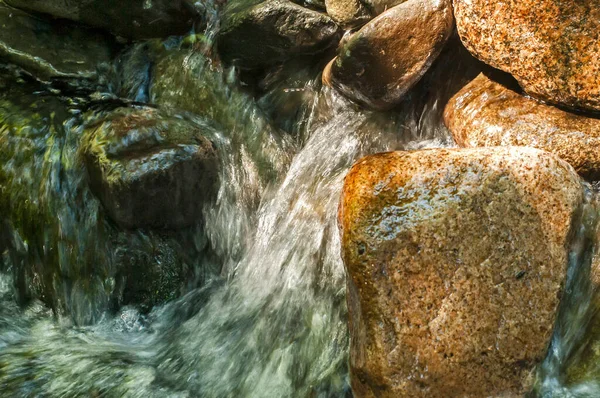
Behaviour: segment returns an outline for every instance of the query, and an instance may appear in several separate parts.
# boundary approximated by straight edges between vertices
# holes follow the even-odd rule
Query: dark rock
[[[29,15],[24,12],[6,6],[0,3],[0,57],[3,62],[8,62],[18,66],[40,80],[46,82],[60,80],[77,80],[94,81],[99,78],[99,69],[108,69],[116,45],[112,38],[68,23],[59,25]]]
[[[600,110],[600,42],[597,35],[600,30],[600,3],[596,0],[530,0],[508,1],[470,0],[453,0],[458,31],[465,46],[478,58],[494,67],[512,74],[528,94],[541,100],[577,108]]]
[[[427,0],[410,0],[390,9],[371,21],[351,37],[345,45],[340,49],[339,54],[323,75],[323,81],[328,82],[349,98],[374,109],[384,110],[391,108],[399,102],[403,96],[425,73],[439,54],[451,34],[453,23],[451,0],[443,0],[434,2]]]
[[[201,217],[203,205],[214,199],[217,190],[218,174],[218,162],[215,148],[200,128],[177,118],[169,117],[152,108],[121,108],[111,113],[108,117],[95,121],[87,126],[86,141],[82,146],[88,169],[92,189],[100,199],[112,219],[125,228],[149,227],[164,228],[181,228],[198,222]]]
[[[347,272],[347,288],[351,340],[350,353],[351,381],[355,397],[421,397],[425,398],[522,396],[532,387],[533,371],[547,351],[565,281],[572,239],[584,199],[583,184],[571,166],[552,154],[531,148],[497,147],[470,149],[442,149],[387,153],[370,156],[358,161],[346,177],[339,214],[342,233],[342,255]]]
[[[198,15],[192,5],[185,0],[6,0],[7,3],[15,7],[30,11],[48,14],[55,17],[68,19],[86,24],[95,27],[105,29],[119,36],[131,39],[138,39],[160,37],[183,34],[189,31]]]
[[[480,74],[451,99],[445,109],[445,121],[457,144],[462,147],[499,146],[526,146],[538,148],[554,153],[572,165],[584,177],[594,179],[600,177],[600,119],[568,112],[526,97],[490,79],[485,74]]]
[[[327,15],[305,8],[286,0],[268,0],[264,1],[250,0],[231,1],[224,9],[218,41],[218,48],[222,59],[227,63],[234,64],[242,68],[255,68],[279,62],[298,55],[317,53],[335,44],[340,32],[338,26]]]

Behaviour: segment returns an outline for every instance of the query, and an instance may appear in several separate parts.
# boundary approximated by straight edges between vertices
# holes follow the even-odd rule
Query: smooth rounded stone
[[[96,80],[99,76],[98,69],[108,69],[115,47],[115,43],[112,38],[68,23],[58,25],[32,16],[22,11],[14,9],[0,3],[0,62],[7,62],[18,66],[38,79],[45,82],[61,79]]]
[[[340,35],[339,27],[331,18],[324,14],[303,7],[286,0],[268,0],[264,1],[250,0],[241,0],[228,3],[223,12],[218,41],[218,47],[221,57],[226,63],[249,69],[255,68],[279,62],[298,55],[318,53],[335,44]]]
[[[336,23],[345,28],[351,28],[362,25],[372,18],[371,12],[364,2],[360,0],[325,0],[325,4],[327,13]]]
[[[393,7],[408,0],[325,0],[326,9],[328,14],[341,26],[345,28],[352,28],[362,25],[378,15]]]
[[[54,17],[68,19],[99,28],[107,30],[117,35],[130,39],[139,39],[161,37],[166,37],[172,35],[181,35],[191,30],[195,20],[200,17],[194,7],[187,0],[5,0],[7,4],[29,11],[48,14]]]
[[[468,149],[440,149],[385,153],[369,156],[358,161],[346,177],[339,212],[343,258],[347,272],[347,293],[349,310],[351,383],[355,397],[420,397],[435,398],[458,397],[520,396],[531,388],[534,367],[545,357],[565,281],[570,241],[584,198],[583,184],[571,166],[554,155],[532,148],[496,147]]]
[[[597,38],[600,27],[600,4],[595,0],[528,0],[518,1],[454,0],[454,7],[458,31],[465,46],[478,58],[494,67],[512,74],[527,93],[539,99],[572,107],[600,110],[600,43]]]
[[[326,70],[323,78],[349,98],[371,108],[381,110],[390,109],[400,101],[405,93],[422,77],[439,54],[451,34],[453,25],[452,8],[450,0],[410,0],[390,9],[371,21],[351,37],[342,47],[330,68]]]
[[[554,153],[572,165],[584,177],[594,179],[600,178],[600,119],[585,116],[564,111],[555,107],[543,104],[522,95],[490,79],[485,74],[480,74],[453,97],[447,104],[444,115],[445,122],[458,145],[462,147],[505,146],[526,146],[538,148]]]
[[[100,199],[110,217],[121,226],[127,228],[149,227],[160,228],[180,228],[194,224],[201,218],[203,205],[213,200],[217,190],[219,164],[215,148],[206,136],[213,133],[179,119],[166,116],[153,108],[119,108],[106,117],[88,124],[82,151],[86,162],[92,190]]]

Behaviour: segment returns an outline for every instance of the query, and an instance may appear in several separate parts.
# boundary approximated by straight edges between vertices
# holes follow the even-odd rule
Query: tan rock
[[[327,12],[337,23],[346,28],[351,28],[360,26],[367,22],[371,19],[391,8],[408,0],[325,0]]]
[[[348,273],[348,300],[351,340],[350,359],[352,388],[356,397],[512,397],[527,391],[531,385],[532,370],[546,353],[566,275],[567,257],[573,220],[583,202],[584,195],[580,179],[569,165],[554,155],[531,148],[442,149],[386,153],[369,156],[357,162],[346,178],[340,209],[343,259]]]
[[[450,35],[453,24],[452,9],[450,0],[410,0],[390,9],[371,21],[350,38],[340,51],[331,67],[330,78],[331,84],[348,97],[371,108],[378,109],[389,109],[398,103],[406,92],[421,78],[439,54]]]
[[[477,57],[488,64],[512,74],[528,94],[545,101],[600,111],[600,42],[597,35],[600,30],[600,3],[596,0],[529,0],[507,1],[471,0],[453,0],[458,31],[466,47]]]
[[[327,13],[336,23],[345,28],[350,28],[362,25],[372,18],[371,13],[361,0],[325,0],[325,4]]]
[[[572,165],[581,175],[593,179],[600,177],[600,119],[593,118],[564,111],[528,98],[492,80],[482,73],[453,97],[446,106],[444,116],[446,125],[450,130],[457,144],[462,147],[501,146],[530,146],[554,153]]]

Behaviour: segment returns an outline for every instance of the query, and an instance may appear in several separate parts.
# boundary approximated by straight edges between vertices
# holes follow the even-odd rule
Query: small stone
[[[61,80],[96,81],[99,77],[98,70],[102,68],[107,69],[111,61],[116,45],[112,38],[65,22],[60,26],[52,24],[45,20],[34,17],[22,11],[11,8],[0,3],[0,57],[2,61],[14,64],[40,80],[46,82]]]
[[[572,165],[580,175],[590,179],[598,179],[600,175],[600,119],[571,113],[526,97],[503,85],[490,79],[485,74],[480,74],[453,97],[447,105],[444,114],[445,122],[458,145],[462,147],[505,146],[526,146],[538,148],[554,153]]]
[[[294,56],[318,53],[335,44],[339,38],[340,34],[339,28],[331,18],[324,14],[308,9],[286,0],[268,0],[264,1],[250,0],[241,0],[228,3],[224,10],[218,40],[218,47],[221,57],[226,63],[235,64],[241,68],[250,69],[268,65],[283,61]]]
[[[100,199],[110,217],[121,226],[127,228],[149,227],[174,229],[189,226],[201,220],[203,205],[214,199],[217,190],[218,174],[218,160],[216,150],[200,128],[176,118],[168,117],[151,108],[120,108],[102,119],[88,123],[83,150],[92,190]]]
[[[361,0],[325,0],[325,2],[327,13],[336,23],[345,28],[349,28],[361,26],[372,18],[371,12]]]
[[[191,30],[195,21],[200,17],[192,4],[184,0],[70,0],[6,0],[7,4],[24,10],[48,14],[54,17],[68,19],[98,28],[107,30],[117,35],[130,39],[140,39],[181,35]]]
[[[432,1],[428,0],[410,0],[390,9],[371,21],[351,37],[340,50],[332,65],[323,76],[323,81],[330,81],[332,85],[349,98],[371,108],[381,110],[389,109],[396,105],[413,85],[419,81],[437,57],[451,34],[453,23],[451,0]]]
[[[349,313],[351,385],[355,397],[425,397],[429,398],[521,396],[531,389],[533,370],[546,355],[565,281],[570,243],[584,199],[583,184],[571,166],[552,154],[531,148],[496,147],[468,149],[441,149],[386,153],[369,156],[357,162],[346,177],[339,214],[342,244],[342,256],[347,272],[347,292]]]
[[[596,0],[530,0],[508,1],[470,0],[454,0],[454,9],[458,31],[464,44],[476,57],[494,67],[512,74],[528,94],[541,100],[577,108],[600,110],[600,42],[597,35],[600,30],[600,3]]]

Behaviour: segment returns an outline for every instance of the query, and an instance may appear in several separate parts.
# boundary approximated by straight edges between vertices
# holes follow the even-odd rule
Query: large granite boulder
[[[22,11],[8,7],[0,2],[0,62],[6,62],[16,65],[41,81],[47,82],[59,80],[66,81],[77,81],[81,84],[97,82],[100,69],[108,69],[115,48],[115,44],[112,38],[69,23],[58,25],[32,16]]]
[[[339,28],[331,18],[324,14],[305,8],[287,0],[239,0],[231,2],[224,8],[218,40],[218,48],[222,59],[227,63],[232,63],[242,68],[254,68],[280,62],[297,55],[317,53],[335,44],[339,38]]]
[[[99,28],[105,29],[119,36],[131,39],[140,39],[183,34],[191,30],[194,22],[200,16],[188,0],[31,0],[6,0],[6,3],[24,10],[48,14],[54,17],[68,19]]]
[[[554,153],[569,163],[582,175],[591,179],[597,179],[600,175],[600,119],[568,112],[526,97],[511,89],[489,78],[485,74],[481,74],[468,84],[450,100],[446,107],[444,115],[446,124],[458,145],[462,147],[503,146],[526,146],[538,148]]]
[[[421,397],[436,398],[457,397],[520,396],[531,388],[534,367],[546,354],[565,281],[571,237],[584,197],[582,182],[571,166],[552,154],[531,148],[440,149],[377,154],[358,161],[346,177],[339,215],[342,239],[342,255],[347,271],[347,288],[351,338],[350,359],[352,388],[356,397]]]
[[[450,0],[433,1],[427,0],[410,0],[390,9],[371,21],[356,33],[343,45],[334,61],[325,71],[323,81],[328,82],[348,97],[362,104],[375,109],[383,110],[391,108],[399,102],[403,96],[425,73],[439,54],[451,34],[453,25],[452,8]]]
[[[108,115],[88,123],[83,150],[92,189],[100,199],[111,218],[124,228],[150,227],[161,228],[180,228],[197,223],[202,215],[202,206],[211,200],[216,196],[219,166],[215,148],[206,136],[215,133],[204,131],[198,126],[173,117],[169,117],[152,108],[119,108]]]
[[[597,35],[600,30],[600,4],[595,0],[532,0],[510,1],[468,0],[454,0],[454,8],[458,31],[466,47],[478,58],[494,67],[512,74],[528,94],[542,100],[572,107],[600,110],[600,42]]]

